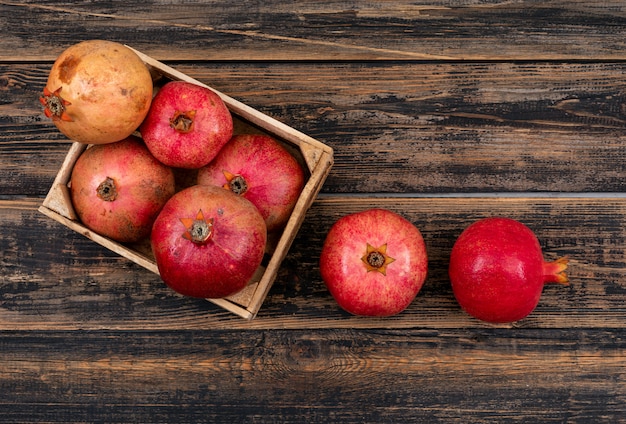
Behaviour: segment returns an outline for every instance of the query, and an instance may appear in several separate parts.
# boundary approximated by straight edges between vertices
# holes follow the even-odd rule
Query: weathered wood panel
[[[626,197],[623,183],[626,111],[624,99],[626,5],[623,1],[449,0],[362,2],[353,1],[193,2],[0,1],[0,394],[0,422],[269,422],[292,423],[436,422],[619,423],[626,417],[624,324],[626,320]],[[130,45],[334,147],[336,163],[319,200],[312,207],[257,318],[250,323],[201,299],[184,298],[171,291],[153,274],[56,223],[37,211],[70,145],[42,114],[38,99],[52,61],[66,46],[89,38],[108,38]],[[430,261],[428,280],[406,312],[391,318],[358,318],[341,311],[324,286],[317,266],[322,241],[333,222],[345,214],[375,206],[391,208],[414,222],[424,233]],[[568,255],[571,286],[546,286],[537,310],[527,318],[512,325],[490,325],[471,318],[456,303],[447,278],[447,262],[454,240],[474,219],[497,214],[518,218],[537,233],[547,259]]]
[[[0,301],[0,330],[53,329],[99,329],[156,330],[238,328],[450,328],[493,327],[471,318],[460,310],[451,291],[447,274],[448,257],[454,241],[465,227],[476,219],[497,214],[519,219],[535,231],[542,244],[546,259],[569,256],[571,286],[547,286],[537,311],[524,320],[504,327],[527,328],[623,328],[626,322],[626,267],[624,250],[626,234],[626,199],[597,198],[372,198],[343,197],[319,199],[312,207],[257,318],[251,323],[201,300],[181,297],[166,287],[157,276],[112,253],[36,211],[37,199],[0,201],[1,261],[0,275],[3,285]],[[426,241],[429,257],[429,276],[419,296],[403,314],[386,319],[353,317],[341,311],[323,285],[317,263],[322,243],[329,228],[339,217],[369,207],[385,207],[400,213],[420,228]]]
[[[204,62],[195,65],[172,64],[179,70],[333,147],[335,151],[335,164],[323,190],[328,193],[560,192],[621,192],[625,189],[623,176],[626,171],[626,146],[625,65],[621,63],[393,63],[325,63],[215,64]],[[45,195],[69,148],[65,138],[42,113],[38,99],[51,65],[0,65],[0,176],[0,194]]]
[[[547,2],[534,0],[508,1],[471,0],[462,2],[447,0],[384,2],[332,1],[325,2],[311,1],[233,2],[224,0],[207,2],[132,2],[0,1],[0,60],[52,60],[66,47],[82,39],[105,38],[133,44],[139,49],[159,60],[389,60],[480,60],[491,59],[552,60],[573,59],[624,60],[624,33],[626,29],[626,5],[619,0],[604,1],[560,0]]]
[[[246,423],[253,422],[289,423],[322,422],[336,423],[429,422],[479,423],[496,422],[530,422],[555,423],[622,422],[626,409],[625,363],[626,345],[620,330],[529,330],[512,332],[507,330],[424,330],[418,329],[370,331],[344,330],[235,331],[119,332],[2,332],[0,355],[0,388],[2,392],[0,422],[174,422],[181,423],[212,422]]]

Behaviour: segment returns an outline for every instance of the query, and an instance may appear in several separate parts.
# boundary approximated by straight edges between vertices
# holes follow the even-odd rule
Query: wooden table
[[[0,1],[0,422],[308,423],[443,422],[615,423],[626,420],[626,199],[624,185],[626,146],[626,3],[622,1],[429,1],[413,2],[191,2],[124,2]],[[257,318],[248,322],[206,301],[182,297],[169,290],[157,276],[37,212],[68,150],[69,143],[43,115],[38,100],[53,60],[67,46],[92,37],[123,42],[333,147],[335,165],[302,227]],[[403,314],[382,319],[355,317],[341,311],[322,283],[318,266],[321,244],[331,224],[343,215],[371,207],[386,207],[407,217],[424,233],[431,265],[423,291]],[[490,325],[471,318],[456,304],[447,275],[448,257],[455,238],[475,219],[500,214],[521,220],[537,233],[547,259],[569,256],[571,286],[546,286],[539,307],[527,318],[511,325]]]

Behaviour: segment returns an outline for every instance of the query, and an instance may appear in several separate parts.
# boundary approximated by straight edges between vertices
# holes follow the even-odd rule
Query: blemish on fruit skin
[[[73,56],[71,55],[64,59],[59,68],[59,78],[62,82],[66,83],[70,83],[75,74],[77,68],[81,61]]]

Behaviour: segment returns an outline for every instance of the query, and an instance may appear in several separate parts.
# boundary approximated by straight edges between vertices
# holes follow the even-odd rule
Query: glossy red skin
[[[341,217],[329,230],[323,246],[320,258],[320,271],[326,286],[341,308],[354,315],[371,316],[389,316],[397,314],[406,309],[419,292],[426,278],[428,265],[426,248],[420,231],[410,222],[396,213],[383,209],[371,209]],[[368,271],[362,260],[368,243],[377,248],[387,243],[387,254],[396,260],[387,266],[386,276],[377,271]]]
[[[198,184],[224,186],[228,182],[223,171],[242,176],[246,181],[248,188],[246,192],[241,195],[253,203],[260,211],[270,232],[280,229],[286,224],[304,186],[304,173],[299,163],[279,142],[268,136],[260,135],[243,134],[234,136],[222,149],[211,163],[198,171]]]
[[[175,181],[172,169],[162,164],[153,157],[140,139],[132,136],[124,140],[113,143],[103,144],[90,147],[79,157],[72,171],[70,186],[70,191],[74,209],[84,225],[99,234],[121,242],[133,242],[149,236],[152,224],[166,201],[175,193]],[[115,201],[105,201],[97,195],[98,186],[108,177],[114,180],[118,193]]]
[[[183,81],[172,81],[162,86],[155,96],[147,116],[140,128],[140,132],[152,154],[163,163],[173,167],[191,169],[197,169],[209,163],[232,136],[233,130],[233,123],[232,116],[226,105],[216,93],[205,87]],[[193,129],[185,133],[179,132],[170,125],[170,120],[177,112],[186,112],[196,110]]]
[[[67,103],[65,119],[54,118],[53,122],[62,133],[72,140],[87,144],[101,144],[119,141],[131,135],[139,126],[147,114],[151,103],[153,92],[153,82],[148,68],[134,52],[121,44],[105,40],[88,40],[69,47],[59,55],[51,69],[46,86],[47,90],[53,92],[60,89],[59,94]]]
[[[497,323],[505,323],[517,321],[529,315],[538,304],[544,285],[544,276],[542,251],[538,240],[532,231],[523,224],[512,219],[501,217],[493,217],[477,221],[466,228],[454,244],[450,257],[449,274],[454,294],[459,304],[467,313],[483,321]]]
[[[176,193],[167,203],[159,215],[153,227],[151,238],[151,243],[161,278],[170,288],[183,295],[201,298],[221,298],[236,293],[245,287],[261,263],[266,245],[267,233],[263,219],[257,209],[247,200],[219,187],[195,185]],[[213,218],[213,237],[204,244],[197,244],[182,237],[186,230],[180,218],[195,218],[201,208],[205,219]]]

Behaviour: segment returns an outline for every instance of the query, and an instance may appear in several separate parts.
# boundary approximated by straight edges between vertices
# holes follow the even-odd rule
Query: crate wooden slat
[[[269,237],[267,252],[270,256],[268,262],[261,265],[247,286],[241,292],[223,299],[207,299],[221,307],[246,319],[251,320],[256,316],[276,277],[281,264],[301,226],[307,211],[314,201],[329,173],[333,163],[333,152],[332,148],[228,96],[132,48],[151,70],[156,79],[180,80],[189,82],[209,88],[220,96],[231,112],[236,128],[268,134],[281,142],[295,154],[306,169],[308,178],[288,221],[280,233]],[[81,223],[73,209],[68,185],[75,162],[88,145],[75,142],[71,146],[65,159],[47,195],[39,208],[40,212],[122,256],[155,273],[160,273],[147,242],[130,245],[119,243],[92,231]]]

